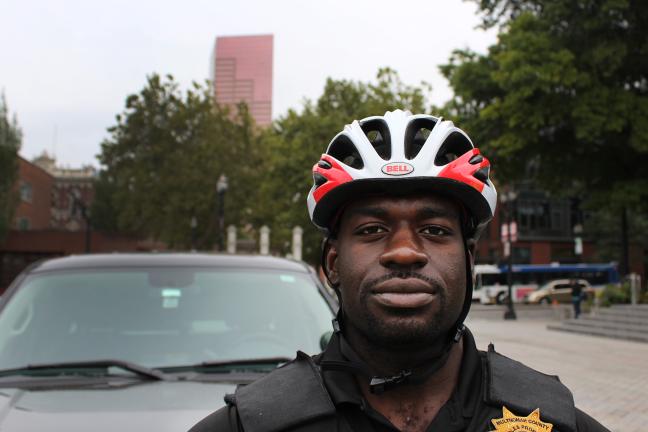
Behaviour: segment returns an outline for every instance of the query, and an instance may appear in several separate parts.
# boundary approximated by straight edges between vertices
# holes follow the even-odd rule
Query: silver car
[[[298,349],[311,354],[319,352],[329,336],[336,304],[309,267],[301,263],[277,258],[254,256],[227,256],[192,254],[118,254],[70,257],[46,261],[32,267],[20,275],[0,300],[0,431],[184,431],[223,404],[223,396],[234,391],[237,385],[252,381],[292,358]]]

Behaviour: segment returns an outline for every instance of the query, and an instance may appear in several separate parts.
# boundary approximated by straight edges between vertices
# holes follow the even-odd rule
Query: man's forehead
[[[445,216],[459,219],[461,211],[460,206],[454,199],[438,194],[383,194],[379,195],[362,197],[347,204],[340,215],[340,219],[344,219],[354,215],[371,214],[379,215],[382,213],[386,215],[391,209],[402,206],[406,206],[411,209],[415,210],[419,213],[427,213],[431,215]]]

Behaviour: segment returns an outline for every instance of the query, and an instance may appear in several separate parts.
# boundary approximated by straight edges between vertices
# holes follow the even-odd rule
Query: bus
[[[537,289],[549,281],[560,279],[585,279],[595,288],[602,288],[607,285],[621,283],[616,263],[589,264],[566,264],[552,263],[550,264],[516,264],[512,266],[513,276],[513,301],[518,302],[523,300],[525,295]],[[507,295],[508,288],[507,275],[508,269],[507,265],[475,265],[476,281],[473,295],[473,300],[484,304],[503,303]]]

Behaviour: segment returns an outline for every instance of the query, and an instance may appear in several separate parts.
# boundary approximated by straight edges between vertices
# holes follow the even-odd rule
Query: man
[[[571,297],[574,313],[574,318],[578,319],[581,313],[581,303],[583,299],[583,289],[582,291],[583,286],[578,279],[570,279],[571,293]]]
[[[323,270],[340,299],[340,310],[334,324],[335,332],[324,353],[313,358],[299,352],[296,360],[226,398],[228,405],[200,422],[191,431],[297,432],[324,431],[520,431],[567,432],[606,431],[604,427],[574,407],[572,395],[555,377],[544,375],[498,354],[490,347],[487,353],[477,351],[473,337],[463,324],[471,304],[473,254],[477,238],[494,213],[498,194],[489,178],[490,164],[473,145],[467,135],[450,122],[429,116],[396,111],[354,122],[336,136],[313,169],[314,185],[307,198],[311,220],[327,234],[323,249]]]

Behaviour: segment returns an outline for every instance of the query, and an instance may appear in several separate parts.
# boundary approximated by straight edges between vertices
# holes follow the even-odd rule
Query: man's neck
[[[447,360],[443,366],[419,384],[407,384],[393,388],[379,395],[371,393],[368,379],[363,376],[356,377],[360,389],[368,403],[402,431],[424,431],[436,416],[442,406],[449,400],[458,384],[459,376],[463,354],[463,339],[451,347]],[[390,353],[383,350],[374,350],[367,352],[363,347],[354,345],[353,340],[348,341],[366,363],[378,371],[383,371],[389,373],[397,373],[401,370],[424,366],[422,362],[426,359],[431,363],[438,358],[440,353],[439,349],[421,350],[421,352],[394,352]]]
[[[362,333],[349,326],[347,326],[344,336],[346,340],[356,354],[370,367],[372,372],[376,375],[385,376],[397,374],[403,370],[422,369],[424,370],[426,365],[432,365],[437,359],[445,354],[447,340],[443,338],[439,338],[435,343],[429,343],[418,345],[411,345],[387,346],[383,344],[379,345],[372,342],[362,335]]]

